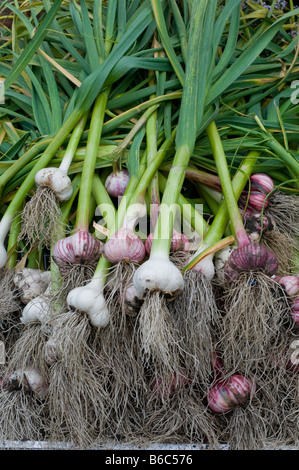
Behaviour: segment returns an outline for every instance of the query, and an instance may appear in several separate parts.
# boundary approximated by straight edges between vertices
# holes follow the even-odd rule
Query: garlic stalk
[[[271,276],[276,273],[278,266],[278,262],[274,254],[265,248],[260,246],[255,243],[251,243],[245,230],[239,208],[237,202],[237,198],[234,191],[229,172],[226,159],[219,134],[214,121],[207,126],[207,132],[211,145],[218,173],[222,186],[223,193],[230,218],[231,227],[238,245],[238,249],[233,251],[227,263],[227,267],[226,274],[230,280],[236,280],[241,272],[255,270],[262,270]]]

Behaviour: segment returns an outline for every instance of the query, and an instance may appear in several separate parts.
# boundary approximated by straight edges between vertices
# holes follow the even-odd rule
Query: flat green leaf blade
[[[23,52],[19,57],[14,66],[6,78],[4,84],[4,89],[7,90],[15,80],[22,72],[24,70],[39,47],[45,36],[48,28],[54,19],[62,1],[63,0],[55,0],[51,8],[45,18],[37,29],[36,33],[33,38],[31,43],[25,48]]]

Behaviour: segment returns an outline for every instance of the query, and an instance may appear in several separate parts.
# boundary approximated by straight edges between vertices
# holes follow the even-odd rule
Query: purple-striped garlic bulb
[[[274,189],[274,184],[272,179],[266,174],[259,173],[251,175],[250,180],[250,189],[245,190],[243,191],[239,200],[241,207],[244,207],[248,202],[248,206],[255,210],[260,211],[268,206],[268,199],[266,199],[267,195]]]
[[[207,398],[209,407],[215,412],[221,414],[227,413],[249,401],[251,397],[256,391],[256,386],[255,382],[241,375],[235,374],[230,377],[216,383],[209,389]]]
[[[134,230],[137,220],[146,214],[146,208],[144,204],[137,203],[131,205],[127,210],[124,222],[122,227],[109,237],[104,246],[103,254],[108,261],[112,263],[117,263],[123,261],[137,263],[141,263],[145,257],[145,247],[143,242],[137,235]]]
[[[130,179],[130,176],[128,171],[124,169],[122,169],[114,172],[110,173],[106,179],[105,183],[105,187],[109,195],[113,197],[122,197],[124,194]]]
[[[299,297],[298,297],[292,301],[291,306],[291,316],[293,320],[296,327],[297,328],[299,328]]]
[[[174,229],[172,233],[170,251],[173,252],[183,251],[188,252],[190,247],[190,243],[188,239],[184,234],[180,233]],[[153,232],[148,235],[148,236],[145,242],[145,248],[147,255],[151,255],[150,254],[152,243],[152,241],[154,237],[154,233]]]
[[[270,231],[274,229],[275,223],[272,217],[268,215],[263,214],[256,212],[251,212],[245,211],[244,218],[244,226],[249,239],[252,242],[258,242],[263,233]]]
[[[233,281],[237,279],[242,272],[262,271],[271,276],[275,275],[278,269],[278,262],[276,256],[269,250],[260,244],[254,243],[251,243],[237,248],[233,250],[224,268],[224,272],[226,277],[229,281]]]
[[[144,244],[138,236],[128,227],[122,227],[110,237],[108,241],[105,243],[103,253],[105,257],[109,262],[113,263],[117,263],[123,261],[131,262],[135,263],[139,263],[144,260],[145,254],[145,249]]]
[[[292,275],[286,275],[284,276],[274,276],[273,279],[281,285],[284,289],[290,298],[290,314],[296,328],[299,328],[299,277]]]
[[[165,383],[162,378],[159,377],[154,380],[152,384],[152,388],[156,395],[162,400],[171,398],[176,392],[183,388],[187,386],[191,383],[190,379],[186,376],[186,371],[182,371],[180,372],[174,372],[172,377],[170,378],[169,383]]]
[[[70,267],[76,264],[93,264],[98,261],[102,252],[103,245],[101,241],[96,238],[87,231],[83,230],[79,230],[72,235],[68,237],[60,239],[54,246],[52,254],[53,260],[58,266],[61,273],[66,273],[69,271]]]
[[[283,287],[289,296],[294,297],[292,296],[297,296],[299,293],[299,277],[297,276],[291,275],[287,275],[285,276],[275,276],[274,279],[277,282]]]

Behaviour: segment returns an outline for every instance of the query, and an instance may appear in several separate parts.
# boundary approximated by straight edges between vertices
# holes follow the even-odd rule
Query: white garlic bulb
[[[184,286],[184,281],[180,270],[163,254],[159,255],[156,253],[150,257],[150,258],[138,268],[134,275],[133,282],[139,297],[141,297],[148,291],[158,290],[164,293],[175,295],[182,291]]]
[[[103,328],[109,323],[110,319],[109,311],[103,293],[102,281],[94,277],[88,284],[75,288],[69,292],[67,299],[67,303],[70,309],[79,311],[88,315],[91,324],[97,328]]]
[[[51,273],[48,271],[43,271],[39,269],[28,268],[24,268],[18,271],[17,271],[13,279],[15,286],[19,289],[20,293],[20,298],[23,303],[26,304],[34,298],[44,293],[48,287],[51,281]]]
[[[70,199],[73,191],[71,181],[67,174],[59,168],[50,167],[48,168],[44,168],[40,170],[36,173],[35,182],[37,186],[47,186],[51,188],[59,201],[66,201]]]

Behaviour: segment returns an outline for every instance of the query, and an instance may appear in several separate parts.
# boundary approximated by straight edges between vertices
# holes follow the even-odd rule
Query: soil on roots
[[[61,210],[54,193],[49,187],[39,186],[34,194],[26,204],[21,214],[21,229],[18,237],[18,241],[25,241],[29,249],[36,247],[40,245],[50,248],[52,242],[63,227],[61,221]]]

